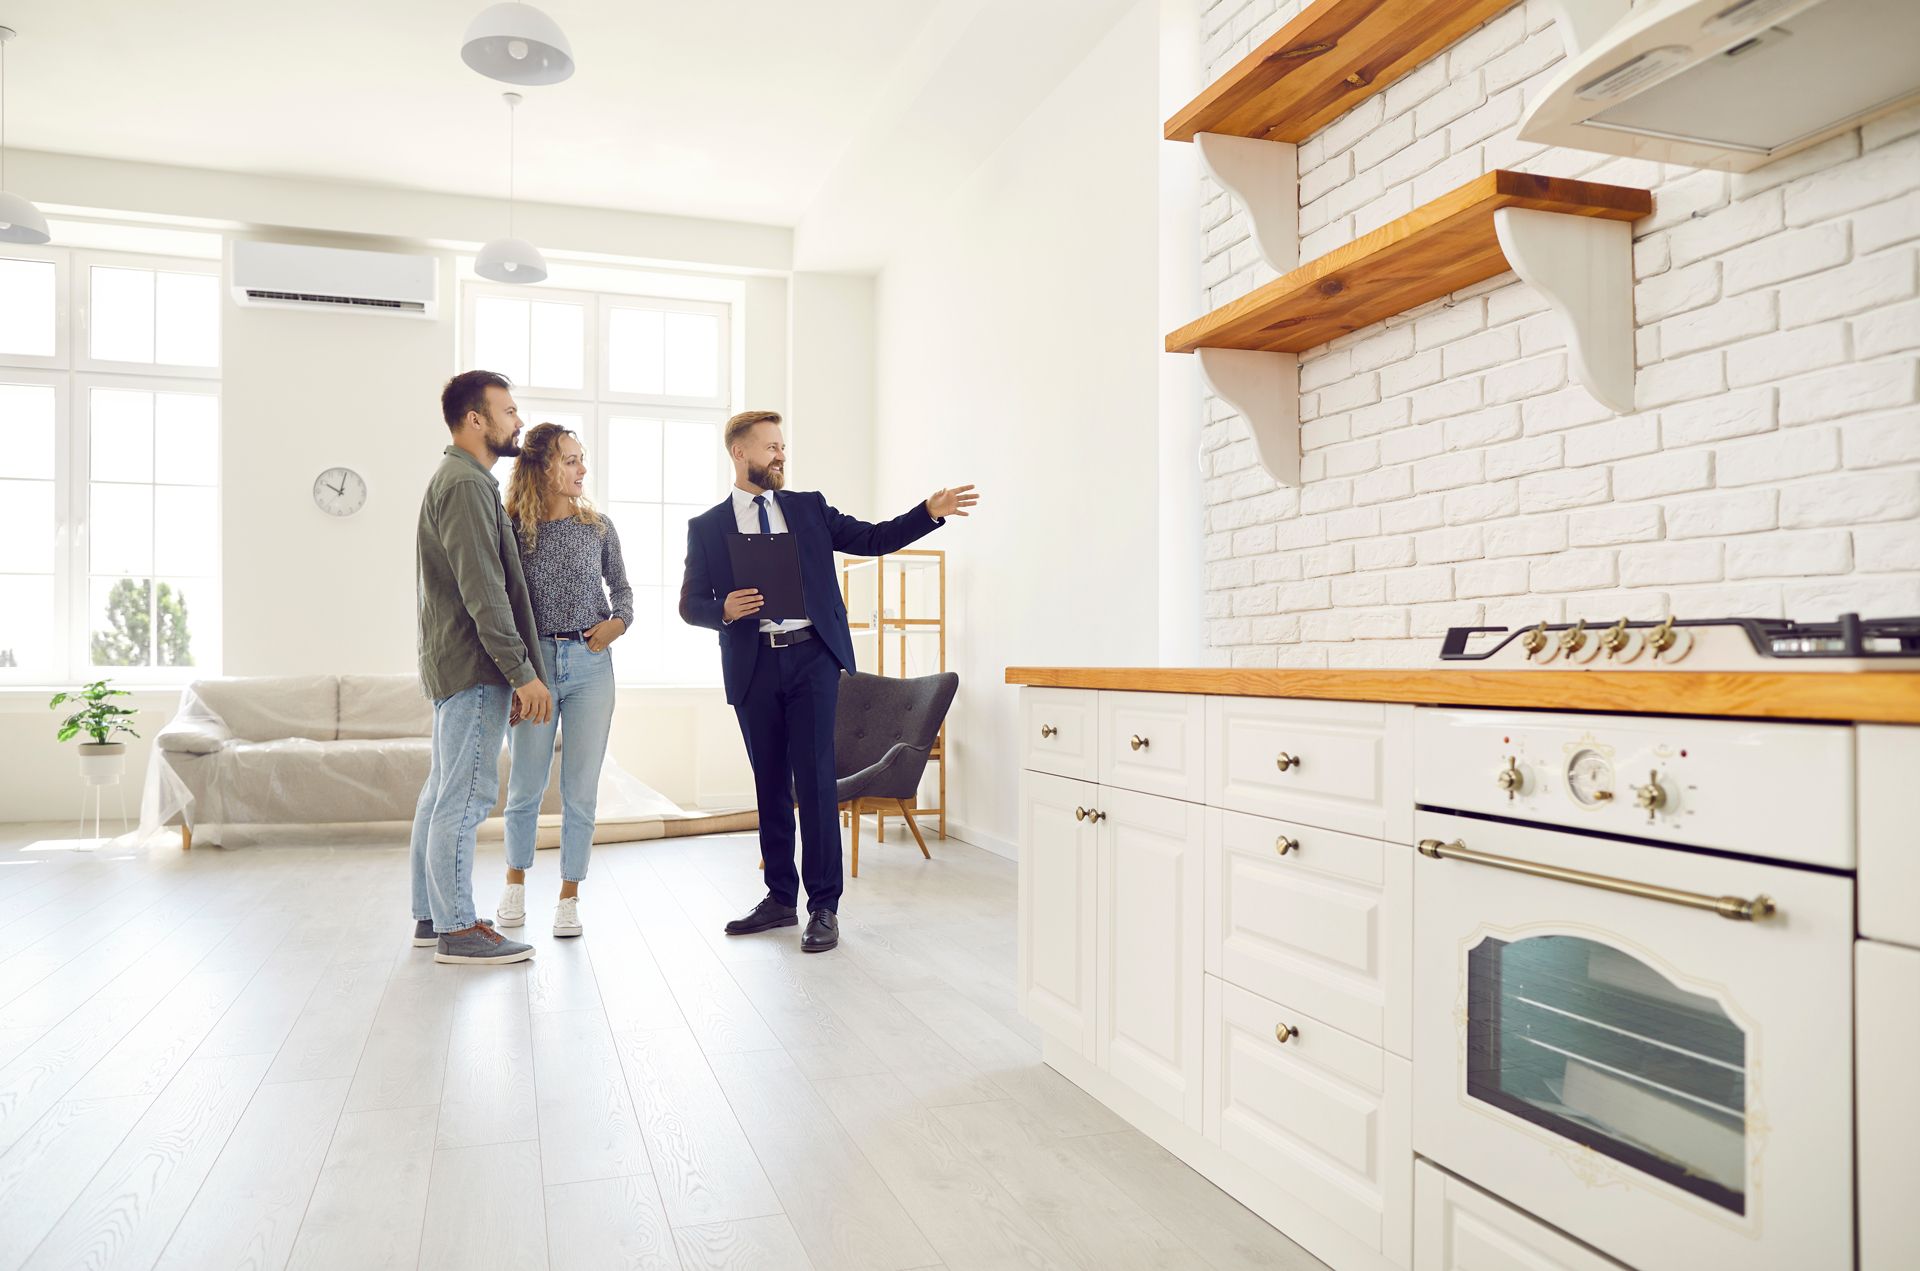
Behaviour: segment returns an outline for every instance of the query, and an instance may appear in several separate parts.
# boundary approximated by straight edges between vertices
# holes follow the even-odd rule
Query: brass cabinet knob
[[[1130,744],[1131,749],[1136,752],[1146,749],[1151,745],[1149,739],[1136,734],[1131,737]]]
[[[1284,1044],[1299,1035],[1299,1030],[1295,1027],[1284,1023],[1276,1024],[1275,1034],[1277,1042]]]
[[[1043,724],[1040,730],[1041,738],[1047,739],[1057,735],[1059,729],[1049,724]]]
[[[1497,773],[1496,780],[1498,787],[1507,794],[1510,801],[1514,800],[1524,787],[1525,773],[1517,766],[1517,756],[1509,756],[1508,766]]]
[[[1283,856],[1298,849],[1299,845],[1298,840],[1283,834],[1276,837],[1275,846],[1276,853]]]
[[[1300,765],[1300,758],[1283,751],[1279,753],[1276,759],[1277,768],[1283,772]]]
[[[1106,814],[1095,809],[1088,808],[1087,811],[1087,819],[1089,823],[1096,824],[1107,819]]]
[[[1076,821],[1084,822],[1088,815],[1088,810],[1083,807],[1076,807],[1075,812]]]
[[[1668,794],[1658,781],[1658,770],[1650,772],[1648,783],[1635,788],[1635,806],[1651,815],[1666,806],[1668,799]]]

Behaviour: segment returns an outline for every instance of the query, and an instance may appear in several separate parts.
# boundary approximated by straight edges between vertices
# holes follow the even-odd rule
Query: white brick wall
[[[1734,175],[1520,144],[1516,125],[1563,57],[1549,4],[1525,0],[1300,144],[1302,261],[1312,259],[1497,166],[1653,188],[1655,213],[1635,226],[1638,413],[1615,417],[1568,379],[1562,331],[1537,294],[1507,273],[1301,356],[1302,487],[1280,490],[1259,466],[1241,421],[1216,399],[1205,412],[1209,640],[1235,665],[1399,665],[1429,663],[1446,625],[1730,614],[1818,619],[1843,611],[1920,614],[1920,110],[1892,116],[1749,174]],[[1207,182],[1203,279],[1212,308],[1274,278],[1253,249],[1245,214]],[[1211,79],[1304,8],[1305,0],[1197,0]]]

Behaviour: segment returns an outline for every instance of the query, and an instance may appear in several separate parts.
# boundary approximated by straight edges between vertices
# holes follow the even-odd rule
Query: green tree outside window
[[[98,666],[149,666],[152,649],[152,621],[157,609],[159,626],[159,666],[194,666],[188,607],[184,593],[165,582],[158,583],[156,606],[153,580],[121,579],[110,590],[106,607],[106,628],[91,635],[92,664]]]

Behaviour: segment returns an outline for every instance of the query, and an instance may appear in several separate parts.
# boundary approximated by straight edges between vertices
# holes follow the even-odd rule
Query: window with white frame
[[[731,482],[731,467],[721,445],[732,397],[732,313],[728,303],[469,283],[463,288],[463,366],[497,371],[511,379],[524,427],[553,421],[577,432],[587,453],[587,490],[618,530],[636,608],[633,628],[617,647],[616,664],[621,682],[672,685],[711,685],[719,682],[719,662],[711,633],[685,625],[677,615],[688,519],[720,501]],[[505,487],[514,461],[504,459],[494,470]]]
[[[0,684],[64,684],[105,676],[127,683],[170,683],[218,672],[220,653],[220,281],[217,261],[0,245]]]

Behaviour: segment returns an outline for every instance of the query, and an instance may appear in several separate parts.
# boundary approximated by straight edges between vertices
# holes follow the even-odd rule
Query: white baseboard
[[[1017,861],[1019,854],[1017,843],[959,823],[949,819],[948,834],[952,837],[1007,859]]]

